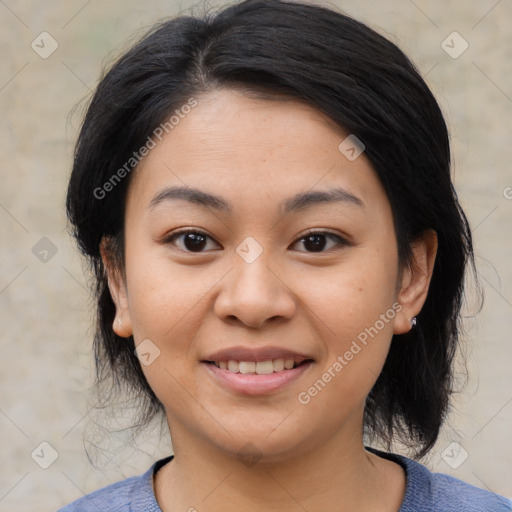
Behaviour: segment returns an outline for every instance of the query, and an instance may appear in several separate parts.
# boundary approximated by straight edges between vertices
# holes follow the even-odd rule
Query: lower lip
[[[259,395],[274,392],[282,388],[300,377],[312,365],[312,361],[309,361],[289,370],[284,370],[270,374],[263,375],[255,374],[243,374],[231,372],[227,370],[219,368],[212,364],[202,362],[201,364],[206,367],[206,370],[222,385],[234,391],[248,395]]]

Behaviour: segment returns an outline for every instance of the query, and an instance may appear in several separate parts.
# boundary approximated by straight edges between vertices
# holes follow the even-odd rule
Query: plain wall
[[[0,511],[52,511],[92,490],[146,470],[153,461],[171,452],[167,429],[150,431],[135,441],[125,432],[109,435],[103,428],[110,416],[91,411],[88,392],[93,376],[92,352],[93,306],[82,261],[67,233],[64,206],[65,190],[71,166],[73,145],[81,119],[83,102],[73,115],[71,110],[96,87],[105,58],[108,63],[126,46],[127,39],[138,36],[160,17],[192,12],[188,2],[146,0],[97,2],[81,0],[44,2],[7,0],[0,3],[0,104],[2,119],[0,126],[0,349],[2,357],[0,408]],[[512,390],[510,333],[512,329],[512,188],[510,126],[512,115],[512,68],[510,40],[512,5],[510,1],[418,0],[395,0],[384,2],[340,0],[334,4],[391,38],[413,59],[442,106],[451,131],[454,183],[473,230],[478,271],[485,293],[484,308],[476,315],[478,303],[469,291],[465,323],[467,334],[463,340],[470,376],[464,391],[455,397],[454,409],[434,450],[424,462],[431,468],[512,497],[511,460]],[[456,59],[446,53],[441,42],[456,30],[470,46]],[[58,49],[45,60],[32,47],[44,30],[58,42]],[[47,470],[40,467],[34,459],[48,457],[52,450],[41,442],[48,442],[59,456]],[[112,425],[120,430],[130,422],[115,417]],[[461,445],[468,459],[456,468],[464,452],[452,452]],[[102,469],[95,469],[88,460],[85,449]],[[462,39],[454,39],[452,53],[461,47]],[[46,262],[40,260],[43,250],[49,251]],[[47,52],[51,41],[45,38]]]

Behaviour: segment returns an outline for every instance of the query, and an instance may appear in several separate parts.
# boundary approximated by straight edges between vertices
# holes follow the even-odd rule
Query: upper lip
[[[223,349],[215,352],[206,357],[203,361],[210,361],[214,362],[219,361],[227,361],[231,360],[240,361],[265,361],[277,359],[293,359],[295,363],[300,363],[306,360],[312,359],[310,356],[287,349],[272,346],[268,346],[259,348],[252,348],[240,346]]]

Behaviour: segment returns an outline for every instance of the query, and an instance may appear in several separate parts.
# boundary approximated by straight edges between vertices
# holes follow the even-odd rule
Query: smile
[[[276,359],[265,361],[237,361],[233,360],[225,361],[203,361],[202,365],[217,384],[236,392],[248,395],[259,395],[279,391],[287,385],[300,377],[313,363],[311,358],[298,363],[289,359]]]
[[[302,363],[297,363],[292,359],[285,359],[280,358],[266,361],[235,361],[237,360],[220,361],[210,362],[217,367],[235,373],[265,375],[285,370],[290,370]]]

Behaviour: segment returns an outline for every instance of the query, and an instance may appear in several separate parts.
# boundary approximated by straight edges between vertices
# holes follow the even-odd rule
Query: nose
[[[252,328],[260,328],[270,321],[277,321],[277,319],[289,319],[295,314],[296,302],[293,297],[293,292],[290,288],[290,284],[286,283],[265,257],[261,254],[256,260],[249,263],[237,255],[235,257],[234,267],[221,282],[221,288],[214,305],[214,313],[223,320],[232,322],[238,321]]]

